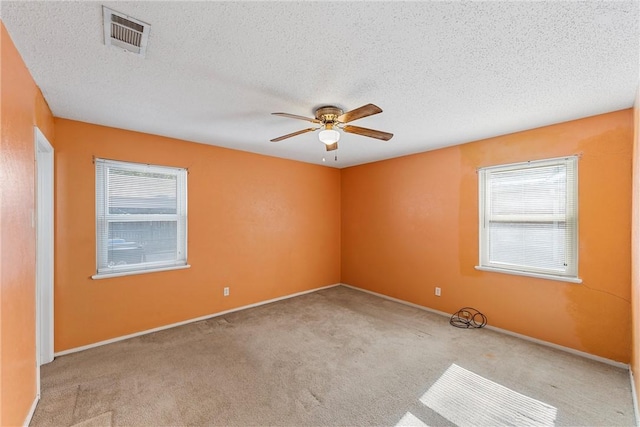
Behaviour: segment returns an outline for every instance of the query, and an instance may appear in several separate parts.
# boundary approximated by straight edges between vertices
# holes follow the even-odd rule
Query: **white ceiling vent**
[[[150,29],[150,25],[141,21],[103,6],[103,15],[104,35],[105,45],[110,46],[114,46],[142,57],[145,56],[149,33]]]

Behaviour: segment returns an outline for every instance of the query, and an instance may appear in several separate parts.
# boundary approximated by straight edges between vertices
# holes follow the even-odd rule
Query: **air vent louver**
[[[141,21],[115,11],[103,6],[103,18],[105,45],[111,45],[140,56],[145,57],[150,25]]]

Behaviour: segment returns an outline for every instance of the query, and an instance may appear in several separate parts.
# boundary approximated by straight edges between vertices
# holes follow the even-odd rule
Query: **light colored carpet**
[[[112,427],[111,421],[112,417],[112,412],[107,412],[98,416],[85,420],[73,425],[72,427]]]
[[[632,426],[634,422],[628,371],[484,329],[463,330],[449,326],[447,318],[345,287],[334,288],[60,357],[42,368],[42,397],[31,423],[35,426],[70,426],[109,413],[104,425],[122,426],[197,425],[272,426],[329,425],[333,426],[406,425],[451,426],[456,422],[480,425],[493,420],[490,408],[473,397],[499,390],[513,409],[544,424],[540,410],[555,409],[551,423],[560,426]],[[517,414],[506,412],[498,418],[505,424],[518,423]],[[453,376],[450,370],[453,364],[469,374]],[[453,395],[467,388],[467,397],[456,402]],[[464,414],[462,421],[450,412]]]

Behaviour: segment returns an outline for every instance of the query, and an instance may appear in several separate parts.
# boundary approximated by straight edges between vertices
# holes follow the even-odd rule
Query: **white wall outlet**
[[[227,296],[229,296],[229,287],[224,287],[223,291],[223,295],[226,297]]]
[[[441,297],[441,288],[439,287],[435,287],[435,295],[439,297],[440,295]]]

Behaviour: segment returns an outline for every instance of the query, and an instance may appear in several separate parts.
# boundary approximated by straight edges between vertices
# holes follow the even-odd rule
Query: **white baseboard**
[[[338,286],[344,286],[359,291],[367,293],[383,298],[443,316],[450,317],[451,314],[372,291],[342,283],[335,284],[296,293],[248,305],[179,322],[118,337],[54,353],[55,357],[61,356],[120,341],[188,324],[259,306],[271,303]],[[629,369],[629,365],[616,361],[567,347],[534,338],[507,330],[487,325],[486,328],[498,332],[542,345],[557,349],[589,359],[625,369]]]
[[[636,424],[637,427],[640,427],[640,410],[638,396],[638,391],[635,386],[634,376],[633,371],[632,369],[629,369],[631,385],[632,395]]]
[[[330,288],[340,286],[340,283],[335,284],[295,293],[239,307],[183,321],[166,325],[159,327],[138,332],[98,342],[82,346],[69,349],[54,353],[55,357],[61,356],[97,347],[156,332],[191,323],[225,315],[231,313],[268,304],[279,301]]]
[[[35,412],[37,405],[39,401],[39,394],[36,394],[36,395],[30,409],[28,414],[24,421],[23,426],[25,427],[29,426]]]
[[[584,352],[571,348],[559,345],[517,333],[488,325],[485,328],[498,332],[549,347],[563,351],[589,359],[624,369],[629,369],[629,365],[627,364]],[[399,299],[375,292],[360,288],[345,284],[342,284],[342,286],[374,295],[393,301],[450,318],[451,314],[440,311]]]
[[[487,325],[486,328],[492,330],[528,341],[559,350],[579,356],[588,359],[596,361],[626,370],[629,370],[629,365],[621,362],[595,355],[568,347],[563,346],[553,343],[531,337],[503,329]]]

